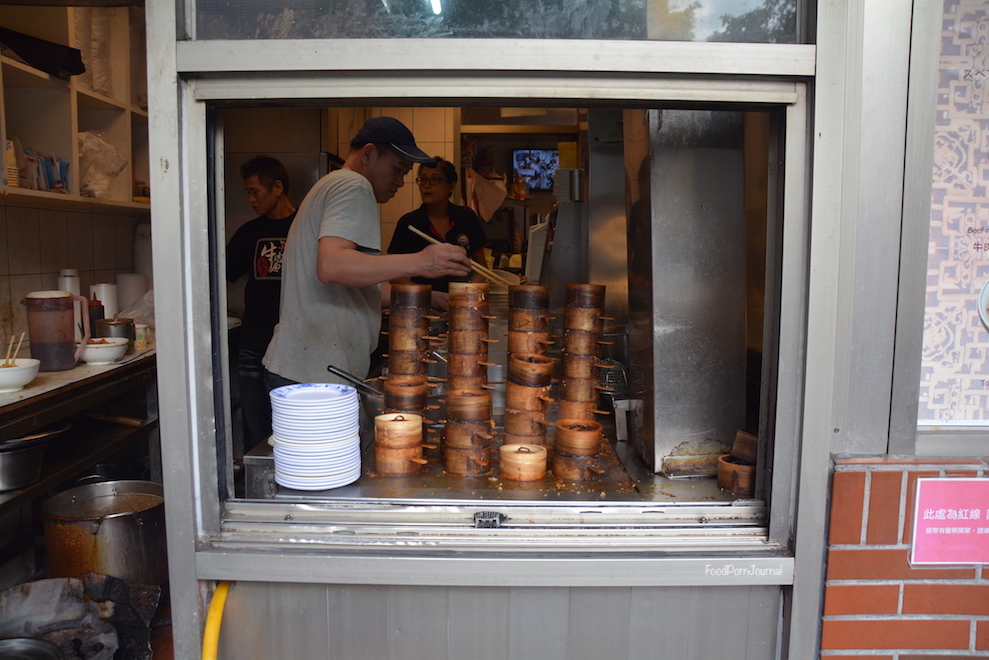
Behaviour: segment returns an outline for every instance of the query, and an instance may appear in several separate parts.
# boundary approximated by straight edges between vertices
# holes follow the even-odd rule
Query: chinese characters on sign
[[[935,478],[923,478],[917,480],[911,559],[911,564],[962,564],[989,563],[989,479]]]

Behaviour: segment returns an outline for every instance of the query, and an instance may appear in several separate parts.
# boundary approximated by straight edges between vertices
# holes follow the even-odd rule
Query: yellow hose
[[[206,619],[203,642],[202,660],[216,660],[217,656],[220,632],[225,602],[231,585],[230,581],[221,581],[217,586],[213,594]]]

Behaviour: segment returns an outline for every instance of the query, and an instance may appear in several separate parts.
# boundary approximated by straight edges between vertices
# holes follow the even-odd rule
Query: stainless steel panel
[[[606,286],[605,315],[616,320],[608,324],[625,325],[628,319],[627,234],[624,155],[623,114],[621,110],[590,109],[588,113],[588,171],[587,175],[588,203],[588,263],[587,282]],[[627,356],[622,355],[622,362],[627,364]]]
[[[298,585],[240,582],[230,592],[221,633],[220,658],[226,660],[245,658],[346,658],[350,660],[459,660],[466,657],[472,660],[640,660],[644,658],[676,658],[680,660],[707,660],[732,657],[747,660],[775,658],[781,595],[778,587],[545,588],[484,589],[429,587],[410,588],[324,585]]]
[[[448,607],[447,647],[450,658],[470,658],[477,657],[478,649],[484,649],[485,656],[493,660],[507,660],[509,656],[509,633],[512,615],[511,598],[512,590],[507,588],[490,588],[482,590],[452,589],[447,591]],[[483,626],[476,626],[477,621],[485,622]]]
[[[630,436],[654,471],[677,475],[713,474],[717,468],[708,458],[728,451],[737,429],[744,427],[745,353],[743,161],[741,115],[736,112],[668,110],[649,112],[650,157],[649,161],[650,213],[634,214],[630,221],[637,224],[629,229],[630,279],[636,291],[630,298],[630,347],[633,357],[633,382],[638,384],[642,402]]]
[[[509,658],[539,658],[547,660],[564,660],[567,656],[567,639],[570,597],[569,589],[547,589],[513,588],[510,594],[510,632],[508,642]]]

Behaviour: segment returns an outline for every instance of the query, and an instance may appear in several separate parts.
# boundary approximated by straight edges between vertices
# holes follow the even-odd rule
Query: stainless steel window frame
[[[183,162],[186,181],[205,182],[211,180],[209,167],[222,172],[222,155],[217,153],[213,160],[203,157],[209,153],[206,102],[325,99],[345,101],[406,98],[413,89],[417,98],[445,104],[498,95],[502,98],[558,102],[575,99],[575,84],[581,87],[577,96],[656,103],[692,101],[713,104],[743,104],[786,108],[787,135],[798,137],[786,141],[783,239],[786,243],[780,274],[782,316],[773,325],[780,328],[779,379],[776,385],[781,400],[777,408],[778,438],[793,438],[799,426],[801,363],[807,263],[806,245],[807,211],[804,184],[806,177],[805,129],[807,122],[805,85],[796,81],[702,80],[639,75],[624,77],[580,72],[579,81],[570,75],[471,76],[406,74],[370,70],[358,78],[339,72],[256,74],[247,79],[237,76],[196,73],[202,77],[183,82],[184,143],[189,149],[189,158]],[[791,441],[778,442],[771,498],[787,509],[772,518],[767,549],[785,548],[791,533],[792,472],[797,449]],[[207,513],[206,501],[218,500],[223,489],[205,477],[197,498],[203,506],[202,540],[214,543],[223,537],[225,515],[217,519]],[[188,186],[184,192],[189,204],[189,236],[204,236],[210,229],[206,219],[210,202],[203,186]],[[209,272],[204,247],[197,245],[192,249],[197,255],[191,264],[202,270],[192,278],[199,283],[190,301],[198,314],[209,314]],[[197,461],[202,475],[217,475],[215,444],[201,437]],[[212,373],[206,374],[213,361],[195,360],[198,384],[214,383]],[[381,45],[384,61],[397,61],[401,56],[400,45],[390,40]],[[251,507],[250,503],[227,503],[226,508],[235,518]],[[219,405],[211,414],[209,428],[217,428],[213,420],[227,420],[229,412]],[[186,63],[215,61],[204,56],[190,60]],[[201,332],[189,341],[209,339]],[[216,355],[211,346],[201,355]],[[258,526],[258,541],[263,541],[262,526]]]
[[[195,580],[232,579],[302,579],[328,582],[367,581],[413,584],[452,580],[459,584],[531,584],[536,573],[552,584],[738,584],[769,575],[770,584],[792,584],[793,552],[784,550],[793,537],[798,487],[821,504],[827,467],[805,453],[807,413],[831,405],[824,381],[813,388],[814,398],[805,396],[805,364],[833,360],[833,346],[812,341],[810,335],[828,335],[828,324],[807,327],[808,301],[818,289],[827,303],[837,264],[829,242],[810,239],[810,136],[806,81],[814,77],[815,47],[724,44],[644,44],[644,49],[603,42],[583,44],[577,53],[572,42],[540,43],[548,58],[539,58],[541,70],[508,54],[509,65],[497,72],[483,72],[489,61],[475,50],[462,53],[455,42],[405,44],[397,40],[356,44],[319,43],[175,42],[176,33],[163,30],[148,39],[152,60],[149,85],[160,103],[151,108],[152,152],[155,162],[155,243],[162,417],[173,587],[187,595],[199,593]],[[254,549],[232,552],[213,547],[224,521],[219,500],[214,427],[227,413],[214,407],[213,347],[210,333],[208,199],[205,187],[209,174],[206,101],[315,98],[450,102],[473,99],[541,99],[578,104],[580,99],[759,104],[786,108],[785,176],[782,289],[777,437],[781,438],[773,480],[773,500],[784,505],[771,517],[769,535],[783,556],[764,556],[752,561],[770,563],[748,573],[718,573],[705,558],[673,557],[663,553],[631,558],[578,557],[562,561],[550,555],[530,558],[527,568],[513,560],[480,556],[457,558],[391,556],[385,563],[373,555],[343,557],[334,554],[284,553],[265,542],[277,539],[259,534]],[[149,9],[149,22],[169,18],[160,5]],[[180,625],[191,630],[199,615],[189,612]],[[805,541],[812,554],[819,546],[809,536]],[[797,483],[797,462],[803,463],[803,478]],[[512,562],[512,572],[500,570],[506,560]]]

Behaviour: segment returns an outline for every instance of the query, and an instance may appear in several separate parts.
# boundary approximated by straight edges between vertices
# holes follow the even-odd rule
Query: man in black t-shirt
[[[244,293],[244,308],[237,361],[244,431],[245,448],[249,449],[266,440],[271,433],[271,417],[268,393],[263,380],[264,371],[261,362],[278,320],[281,290],[282,262],[287,234],[297,211],[288,199],[289,177],[282,163],[273,157],[261,155],[242,164],[240,172],[251,204],[258,217],[241,226],[228,243],[226,250],[226,278],[232,284],[246,274],[247,278]]]

